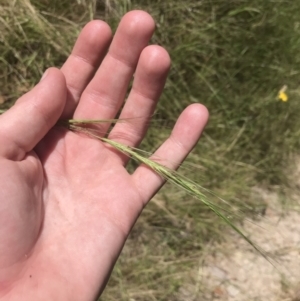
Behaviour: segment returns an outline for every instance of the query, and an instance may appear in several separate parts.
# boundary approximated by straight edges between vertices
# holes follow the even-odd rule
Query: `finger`
[[[170,136],[154,154],[152,158],[167,167],[172,169],[176,169],[186,157],[193,148],[199,139],[202,132],[208,120],[208,111],[203,105],[197,104],[193,104],[186,108],[179,118]],[[143,199],[145,205],[162,185],[165,181],[158,175],[149,168],[144,165],[140,165],[136,170],[132,176],[133,180]]]
[[[107,51],[112,36],[110,27],[104,22],[99,20],[95,20],[88,23],[81,32],[75,44],[71,54],[61,69],[66,78],[68,93],[66,105],[63,113],[62,118],[71,118],[77,105],[82,93],[91,79],[94,75]]]
[[[120,119],[128,119],[128,122],[117,123],[108,137],[109,138],[129,146],[137,147],[147,131],[149,119],[153,113],[164,86],[170,65],[170,58],[166,50],[159,46],[152,45],[145,48],[140,57],[135,75],[132,89],[120,115]],[[122,155],[119,157],[124,165],[128,160],[128,156]]]
[[[31,91],[21,97],[13,107],[4,114],[0,116],[0,155],[13,160],[21,160],[25,157],[26,153],[33,149],[35,146],[56,123],[62,112],[65,104],[66,96],[66,85],[64,76],[59,69],[49,68],[40,82]]]
[[[75,113],[75,118],[83,119],[106,119],[113,118],[119,109],[123,101],[130,81],[137,64],[141,51],[146,47],[153,33],[155,25],[151,16],[142,11],[133,11],[126,14],[122,19],[117,30],[107,55],[101,65],[94,77],[84,92]],[[101,132],[105,132],[110,125],[105,123],[101,127]]]

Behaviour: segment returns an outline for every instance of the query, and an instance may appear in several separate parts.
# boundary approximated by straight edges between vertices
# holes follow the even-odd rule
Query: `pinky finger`
[[[207,110],[203,105],[197,104],[193,104],[185,109],[178,119],[170,136],[153,155],[152,160],[157,161],[155,158],[159,158],[159,163],[171,169],[175,170],[184,160],[197,143],[201,135],[208,120],[209,115]],[[165,180],[150,168],[144,165],[140,165],[132,175],[132,179],[136,186],[143,200],[144,206],[160,188],[164,184]]]

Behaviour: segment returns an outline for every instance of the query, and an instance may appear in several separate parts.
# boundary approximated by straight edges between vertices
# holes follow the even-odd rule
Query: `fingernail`
[[[48,73],[48,70],[46,70],[43,75],[40,81],[40,82],[43,81],[46,77]]]

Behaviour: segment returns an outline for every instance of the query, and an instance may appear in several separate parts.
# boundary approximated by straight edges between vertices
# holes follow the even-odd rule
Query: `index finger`
[[[104,22],[99,20],[95,20],[88,23],[82,30],[78,38],[70,55],[65,63],[62,67],[61,70],[65,76],[67,85],[67,101],[61,118],[71,118],[78,103],[82,93],[94,75],[107,51],[112,35],[110,27]]]

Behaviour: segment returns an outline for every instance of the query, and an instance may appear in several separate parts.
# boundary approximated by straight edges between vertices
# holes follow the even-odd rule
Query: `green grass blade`
[[[257,251],[265,258],[270,261],[265,252],[260,248],[248,237],[225,215],[221,212],[218,206],[209,201],[205,194],[201,193],[201,186],[181,175],[177,172],[168,168],[167,167],[144,156],[138,152],[133,148],[129,147],[117,142],[104,137],[100,137],[88,131],[76,126],[72,126],[71,129],[78,131],[85,131],[89,135],[100,140],[132,158],[140,163],[144,164],[150,168],[164,179],[168,181],[187,192],[189,194],[199,200],[218,216],[220,217],[222,221],[230,227],[237,233]]]

